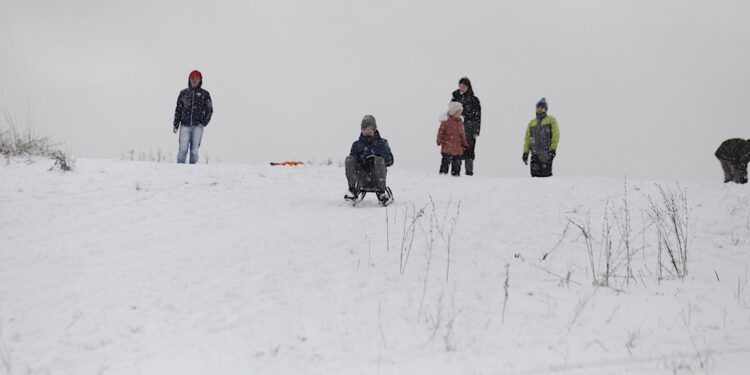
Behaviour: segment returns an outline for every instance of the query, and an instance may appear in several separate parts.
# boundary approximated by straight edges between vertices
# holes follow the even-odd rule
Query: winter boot
[[[355,187],[353,186],[349,186],[348,191],[345,195],[344,198],[348,200],[353,200],[357,198],[357,192]]]
[[[393,202],[393,198],[392,193],[391,193],[389,188],[386,188],[386,190],[376,192],[376,195],[378,199],[383,206],[386,206]]]
[[[473,164],[474,160],[469,158],[465,159],[465,175],[469,176],[473,176]]]

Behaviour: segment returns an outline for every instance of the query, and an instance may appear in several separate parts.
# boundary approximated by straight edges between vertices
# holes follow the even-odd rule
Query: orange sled
[[[304,163],[300,161],[286,161],[282,162],[271,162],[270,165],[273,166],[294,166],[303,165]]]

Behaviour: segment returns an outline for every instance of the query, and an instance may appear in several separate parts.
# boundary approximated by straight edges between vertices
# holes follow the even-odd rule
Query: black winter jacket
[[[350,154],[352,156],[361,164],[365,163],[367,156],[374,156],[383,157],[386,166],[391,166],[394,162],[394,158],[388,143],[386,139],[381,138],[380,134],[376,131],[374,135],[370,137],[365,136],[361,134],[358,141],[354,142],[351,149]]]
[[[190,87],[190,83],[187,83],[189,87],[181,91],[178,97],[175,111],[174,124],[176,130],[180,125],[189,126],[200,124],[204,126],[208,125],[211,119],[213,111],[212,101],[209,92],[201,88],[202,84],[202,80],[194,87]]]
[[[465,124],[469,125],[473,125],[477,128],[474,129],[475,135],[479,135],[481,123],[481,107],[480,100],[475,96],[468,92],[462,95],[459,90],[455,90],[452,94],[452,101],[459,102],[463,105],[463,115]],[[467,134],[468,137],[471,134]]]
[[[750,140],[747,140],[736,138],[725,140],[716,151],[715,156],[720,159],[733,162],[746,163],[750,162]]]

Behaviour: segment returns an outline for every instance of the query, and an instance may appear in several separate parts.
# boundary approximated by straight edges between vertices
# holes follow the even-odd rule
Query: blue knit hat
[[[548,105],[546,101],[546,98],[543,98],[539,100],[536,105],[537,108],[540,107],[544,108],[546,112],[548,109]]]

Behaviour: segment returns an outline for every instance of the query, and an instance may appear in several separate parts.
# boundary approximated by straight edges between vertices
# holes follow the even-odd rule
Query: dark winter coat
[[[460,102],[463,107],[463,115],[467,132],[467,137],[475,136],[479,136],[481,124],[481,105],[479,99],[475,96],[467,91],[466,93],[462,95],[459,90],[455,90],[452,94],[452,101]]]
[[[374,135],[369,137],[362,134],[360,134],[359,140],[353,143],[351,148],[350,155],[356,159],[358,163],[363,164],[365,163],[368,156],[377,156],[383,158],[386,166],[391,166],[395,161],[387,140],[381,137],[378,131],[375,131]]]
[[[191,87],[190,83],[187,83],[189,87],[181,91],[178,97],[175,111],[174,122],[174,128],[177,129],[181,125],[188,126],[199,125],[207,126],[211,119],[213,111],[212,101],[209,92],[201,88],[202,84],[202,79],[195,87]]]
[[[552,157],[549,151],[556,152],[558,145],[560,135],[557,120],[552,116],[546,114],[542,117],[533,119],[529,122],[525,135],[524,144],[524,153],[531,151],[532,155],[537,157],[542,162],[546,162]]]
[[[437,145],[441,145],[441,153],[456,156],[463,155],[465,149],[469,147],[466,136],[464,126],[460,118],[450,116],[447,120],[441,123],[437,136]]]
[[[721,160],[724,160],[732,162],[747,164],[750,160],[750,138],[749,140],[735,138],[723,141],[715,153],[715,156]]]

